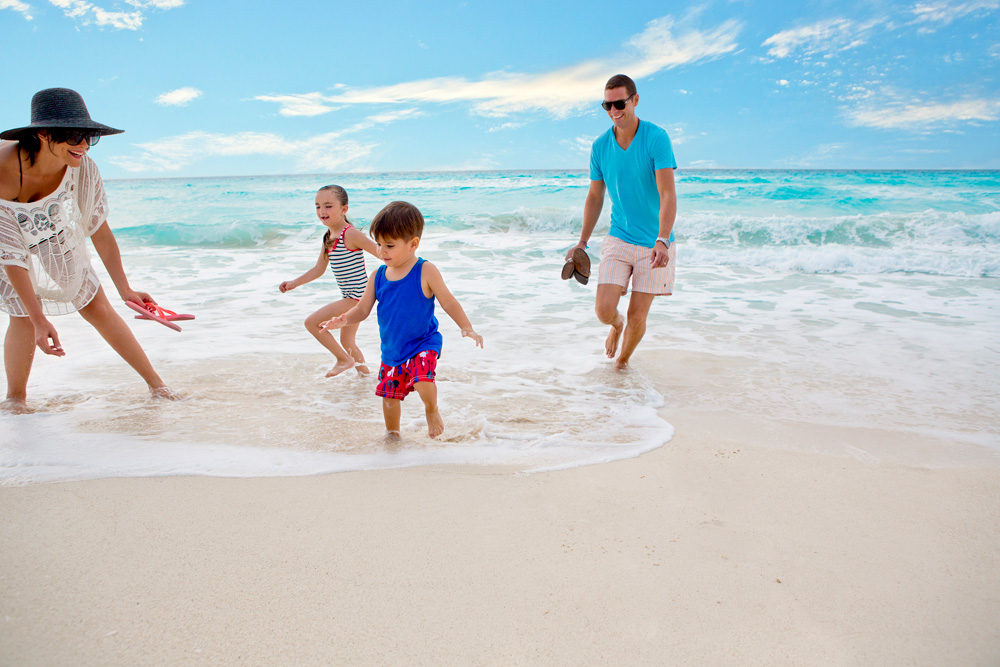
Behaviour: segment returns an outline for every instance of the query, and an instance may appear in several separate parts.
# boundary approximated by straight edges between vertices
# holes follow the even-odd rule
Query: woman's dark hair
[[[29,164],[33,166],[41,147],[41,141],[38,135],[39,130],[26,130],[17,137],[18,145],[27,153]]]

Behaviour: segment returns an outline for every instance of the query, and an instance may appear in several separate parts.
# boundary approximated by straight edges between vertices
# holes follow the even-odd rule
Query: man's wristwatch
[[[671,245],[669,238],[666,238],[660,237],[655,240],[664,244],[667,250],[669,250]]]

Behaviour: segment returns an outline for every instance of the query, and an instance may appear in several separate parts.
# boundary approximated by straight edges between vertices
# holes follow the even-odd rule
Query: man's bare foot
[[[605,343],[606,352],[607,358],[614,358],[618,348],[620,338],[623,331],[625,322],[623,316],[619,313],[614,324],[612,326]]]
[[[149,389],[151,397],[161,399],[175,401],[183,400],[186,396],[186,394],[172,390],[168,387],[164,386]]]
[[[367,366],[366,362],[359,362],[355,364],[355,368],[359,375],[366,376],[370,375],[370,371]]]
[[[25,400],[21,399],[9,398],[0,403],[0,412],[17,415],[24,414],[30,414],[34,412],[27,405]]]
[[[429,437],[434,438],[443,433],[444,429],[443,419],[439,411],[435,409],[433,412],[425,412],[426,419],[428,426],[428,431]]]
[[[355,362],[351,358],[341,361],[340,359],[335,366],[331,370],[327,372],[326,377],[333,377],[353,367]]]

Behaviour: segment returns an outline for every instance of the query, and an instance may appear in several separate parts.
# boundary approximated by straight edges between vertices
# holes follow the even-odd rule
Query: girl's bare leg
[[[99,288],[98,293],[90,303],[79,311],[82,317],[93,326],[106,342],[146,381],[151,393],[156,397],[175,399],[181,397],[171,391],[156,372],[143,349],[126,323],[114,309],[102,288]]]
[[[304,324],[306,329],[322,345],[336,357],[337,361],[334,367],[327,373],[325,377],[333,377],[354,366],[354,358],[341,346],[330,332],[320,329],[319,325],[323,322],[349,311],[357,302],[346,298],[341,300],[324,306],[307,317]]]
[[[369,375],[370,372],[366,365],[364,356],[356,342],[356,335],[359,325],[351,325],[341,328],[341,343],[344,349],[348,352],[355,362],[355,368],[360,375]]]
[[[417,382],[414,387],[424,404],[429,437],[434,438],[443,433],[444,429],[443,419],[438,409],[436,384],[432,382]]]
[[[4,358],[7,381],[7,390],[6,399],[0,405],[0,410],[14,414],[23,414],[31,412],[26,403],[26,390],[35,352],[34,329],[29,318],[11,316],[4,342]]]

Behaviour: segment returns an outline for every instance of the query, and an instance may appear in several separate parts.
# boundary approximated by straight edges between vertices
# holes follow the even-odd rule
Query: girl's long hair
[[[327,185],[320,188],[316,193],[330,190],[343,207],[348,205],[348,195],[345,189],[338,185]],[[328,229],[323,238],[324,250],[329,251],[333,247],[335,240],[331,238],[331,230]],[[345,216],[345,220],[350,222]]]

